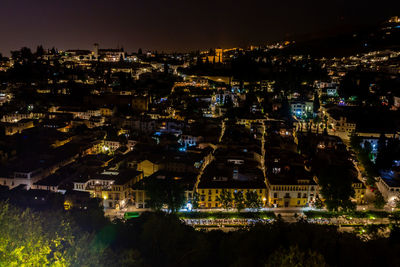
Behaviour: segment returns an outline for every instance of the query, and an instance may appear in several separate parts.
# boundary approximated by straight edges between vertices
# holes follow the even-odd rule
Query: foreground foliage
[[[108,236],[107,227],[95,233],[87,232],[73,222],[71,214],[66,214],[50,212],[34,212],[28,209],[23,210],[4,202],[0,202],[0,266],[101,266],[107,263],[118,264],[120,260],[114,252],[108,248],[107,240]],[[138,262],[137,258],[130,257],[130,265]],[[122,253],[134,253],[137,257],[137,252],[133,251],[122,251]]]
[[[68,212],[36,212],[12,206],[6,203],[0,203],[0,266],[328,266],[399,266],[400,262],[400,232],[395,227],[390,238],[379,238],[364,243],[355,234],[337,232],[336,227],[311,224],[304,222],[293,224],[287,224],[280,221],[270,224],[258,224],[250,228],[227,233],[216,231],[205,232],[197,231],[181,222],[175,214],[157,213],[144,213],[137,219],[109,222],[98,219],[93,220],[92,231],[88,230],[91,222],[82,219],[87,215],[72,215]],[[93,222],[101,220],[101,225]]]

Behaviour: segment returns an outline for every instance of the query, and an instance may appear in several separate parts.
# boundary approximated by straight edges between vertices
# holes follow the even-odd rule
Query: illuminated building
[[[278,164],[276,165],[270,165],[267,172],[268,198],[269,205],[273,207],[306,207],[313,204],[317,195],[317,185],[313,180],[311,174],[304,170],[304,167],[300,166],[291,166]]]
[[[218,197],[221,193],[223,189],[224,190],[230,193],[232,198],[234,198],[234,193],[240,191],[242,192],[245,199],[246,199],[246,192],[254,192],[258,195],[264,206],[266,205],[267,195],[267,189],[264,183],[235,183],[230,181],[225,183],[214,183],[214,185],[206,185],[200,184],[197,192],[200,196],[199,204],[199,208],[208,208],[206,209],[215,208],[221,208],[222,204],[218,201]]]
[[[133,201],[132,189],[132,185],[144,178],[143,177],[143,173],[135,170],[131,170],[127,169],[119,172],[117,171],[105,171],[90,178],[83,178],[74,182],[74,190],[79,191],[89,192],[92,197],[103,199],[103,206],[106,208],[114,208],[118,209],[122,208],[126,205],[131,201]]]
[[[313,112],[313,102],[309,101],[301,102],[297,102],[297,101],[291,103],[291,113],[297,117],[302,117]]]
[[[155,158],[151,159],[150,158],[142,161],[138,162],[137,166],[137,170],[140,171],[142,171],[145,177],[149,176],[158,171],[160,168],[161,163],[160,160]]]
[[[355,178],[352,184],[352,186],[355,192],[354,201],[358,204],[364,204],[365,200],[366,188],[364,184],[356,178]]]
[[[387,21],[390,23],[400,23],[400,17],[398,16],[394,16],[392,17]]]
[[[132,99],[132,108],[137,111],[148,111],[149,105],[151,101],[149,96],[134,96]]]
[[[197,187],[197,192],[200,196],[199,205],[200,208],[220,208],[222,204],[218,201],[218,197],[223,190],[227,191],[233,196],[234,192],[242,191],[244,198],[247,192],[256,192],[260,199],[260,200],[264,200],[263,205],[266,205],[267,195],[267,188],[264,180],[264,176],[261,169],[257,168],[259,163],[246,157],[253,154],[245,152],[245,157],[241,156],[241,157],[236,156],[232,153],[226,154],[225,151],[220,150],[216,155],[217,159],[212,162],[207,166],[202,175],[199,183]],[[225,154],[226,158],[220,156]]]
[[[212,54],[209,53],[206,57],[203,58],[203,62],[207,62],[212,64],[219,63],[223,63],[223,49],[217,48],[216,50],[215,48]]]
[[[126,55],[123,49],[124,48],[110,49],[100,49],[98,43],[95,43],[93,49],[93,51],[91,53],[95,59],[100,59],[101,61],[112,62],[116,62],[122,60],[120,59],[125,60]]]
[[[13,135],[19,133],[21,133],[23,130],[28,129],[34,127],[34,125],[33,120],[27,119],[22,119],[17,122],[13,123],[4,123],[5,134],[8,135]]]

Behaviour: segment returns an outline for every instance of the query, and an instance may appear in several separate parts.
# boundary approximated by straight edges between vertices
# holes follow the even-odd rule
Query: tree
[[[173,213],[177,212],[181,208],[183,207],[185,199],[184,195],[184,191],[181,185],[176,181],[164,179],[148,179],[145,184],[146,195],[149,197],[148,203],[151,208],[157,211],[161,210],[164,205],[166,205],[169,211]]]
[[[33,55],[30,48],[26,47],[22,47],[20,51],[20,55],[23,61],[26,62],[31,62],[33,59]]]
[[[164,73],[167,74],[169,73],[169,66],[165,61],[163,68],[164,66],[163,70],[164,68]]]
[[[400,209],[400,198],[396,198],[394,202],[395,203],[395,207],[398,209]]]
[[[223,189],[220,194],[216,198],[220,205],[226,210],[232,207],[232,200],[233,202],[232,196],[230,192],[224,189]]]
[[[311,133],[313,121],[310,117],[311,116],[305,115],[305,119],[307,126],[307,130],[310,134]]]
[[[0,266],[102,266],[105,260],[118,260],[118,258],[113,258],[108,249],[109,243],[99,235],[89,234],[76,227],[69,217],[60,212],[53,212],[49,213],[41,212],[33,212],[28,209],[23,209],[17,208],[7,203],[0,202]]]
[[[166,181],[165,190],[165,198],[166,196],[165,204],[167,205],[170,212],[174,213],[178,211],[184,206],[185,198],[184,194],[184,190],[180,183],[179,182],[173,181]]]
[[[200,197],[198,192],[194,192],[193,197],[191,202],[193,210],[194,209],[198,209],[199,205],[199,201]]]
[[[317,92],[314,93],[313,106],[313,110],[314,114],[318,113],[320,108],[320,102],[319,97]]]
[[[264,265],[267,267],[301,267],[305,266],[310,267],[324,267],[328,266],[325,261],[324,257],[319,253],[315,251],[307,250],[309,251],[303,251],[298,248],[298,246],[292,246],[288,249],[279,249],[272,253],[268,259],[267,263]]]
[[[320,171],[318,179],[321,187],[321,193],[325,201],[327,208],[332,211],[337,211],[341,209],[346,210],[350,210],[354,208],[354,205],[349,198],[354,197],[355,192],[352,186],[352,174],[350,170],[345,167],[335,166],[331,165],[324,168]]]
[[[290,105],[288,100],[286,96],[283,96],[282,103],[280,110],[280,115],[284,118],[285,118],[291,122],[292,116]]]
[[[37,47],[35,55],[36,53],[36,57],[40,57],[44,55],[44,49],[42,45],[40,45],[38,46]]]
[[[224,106],[225,108],[230,109],[233,107],[233,104],[232,100],[230,96],[226,96],[228,97],[225,97]]]
[[[375,178],[367,173],[367,179],[366,183],[371,186],[374,186],[377,181]]]
[[[369,155],[372,151],[372,146],[370,142],[368,141],[364,141],[364,149]]]
[[[360,151],[361,149],[361,140],[362,140],[356,133],[352,133],[350,137],[350,144],[352,148],[356,151]]]
[[[263,203],[259,195],[254,191],[247,191],[245,195],[245,206],[248,208],[258,210],[263,206]]]
[[[161,180],[154,179],[150,179],[145,182],[144,187],[145,185],[146,196],[149,198],[147,203],[151,209],[158,211],[160,211],[162,208],[165,202],[164,196],[164,192],[165,188],[163,186],[162,182],[159,181]]]
[[[374,207],[377,209],[383,209],[386,204],[386,202],[383,196],[380,191],[376,191],[375,194]]]
[[[142,266],[197,266],[202,255],[204,257],[204,247],[210,246],[204,236],[200,235],[192,228],[185,225],[173,214],[157,213],[149,213],[141,215],[143,221],[128,229],[124,232],[129,235],[132,230],[138,234],[131,234],[132,237],[127,240],[130,244],[136,241],[140,249],[142,256],[143,254],[147,262]],[[139,231],[135,230],[139,227]]]
[[[316,131],[317,135],[319,133],[319,129],[321,121],[321,119],[318,115],[314,117],[313,120],[314,125],[316,125]]]
[[[239,191],[234,192],[234,205],[238,211],[239,212],[244,209],[245,205],[245,201],[243,193],[240,189]]]
[[[392,166],[392,161],[390,155],[389,149],[387,145],[387,139],[385,135],[383,134],[381,134],[378,141],[378,151],[376,161],[376,165],[378,169],[385,169],[383,170],[390,169]]]
[[[42,224],[43,220],[35,214],[28,210],[24,211],[19,210],[5,203],[1,203],[0,207],[1,211],[0,222],[0,234],[1,238],[0,247],[0,263],[4,266],[17,266],[23,264],[33,266],[40,266],[53,264],[65,264],[66,259],[64,257],[51,256],[56,245],[56,244],[61,242],[62,238],[53,236],[44,229]]]
[[[314,204],[315,208],[320,209],[322,209],[324,206],[324,204],[322,200],[318,197],[317,197]]]
[[[365,170],[367,178],[367,183],[372,186],[375,182],[375,180],[374,176],[377,176],[376,167],[371,160],[371,156],[372,148],[370,142],[364,142],[364,148],[361,146],[362,138],[356,134],[354,132],[350,137],[350,144],[352,148],[356,151],[358,160],[360,161],[361,165]]]
[[[328,133],[328,116],[326,115],[324,115],[323,119],[325,127],[324,128],[324,134],[327,135]]]
[[[122,135],[118,135],[117,139],[120,143],[122,147],[123,146],[127,145],[128,141],[128,139],[126,135],[124,134],[120,134]]]

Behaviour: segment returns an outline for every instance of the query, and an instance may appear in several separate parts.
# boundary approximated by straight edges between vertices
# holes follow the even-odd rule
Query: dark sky
[[[18,49],[23,46],[35,47],[42,43],[46,48],[54,46],[60,49],[70,49],[74,48],[91,49],[93,43],[98,42],[101,47],[112,47],[123,46],[127,52],[135,51],[139,48],[163,51],[184,51],[217,47],[228,47],[251,44],[261,44],[271,40],[286,39],[299,34],[320,32],[339,27],[343,28],[358,25],[373,24],[394,15],[396,11],[400,14],[400,1],[348,0],[325,0],[315,1],[299,0],[295,1],[289,0],[264,1],[248,0],[241,1],[229,0],[128,0],[0,0],[0,52],[8,56],[10,49]]]

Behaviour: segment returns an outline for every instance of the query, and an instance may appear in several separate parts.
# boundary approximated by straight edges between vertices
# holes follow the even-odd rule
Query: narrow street
[[[213,151],[211,153],[211,159],[208,161],[203,161],[205,162],[201,165],[200,170],[197,176],[194,188],[194,191],[197,191],[198,185],[200,182],[202,176],[205,169],[214,159],[213,154],[217,148],[218,146],[218,144],[213,147]],[[219,144],[221,142],[223,137],[225,133],[225,122],[223,119],[221,122],[221,131],[218,141]]]

